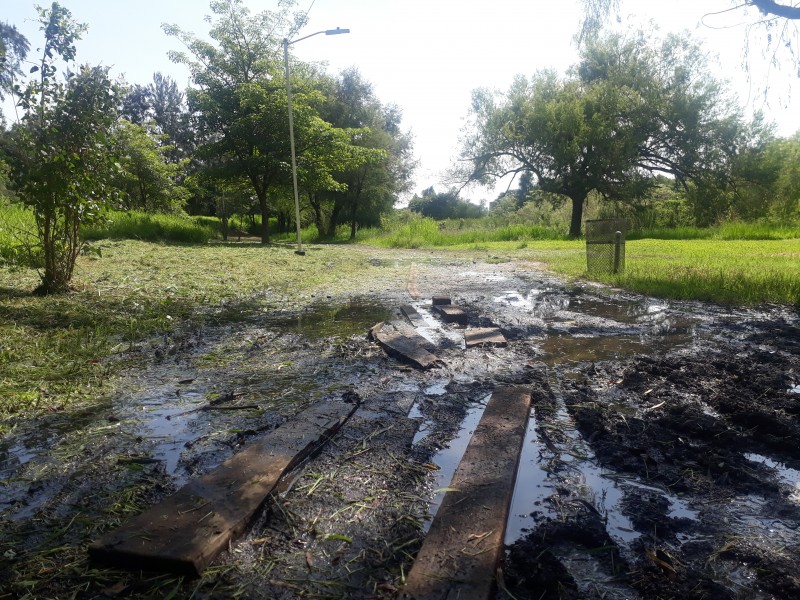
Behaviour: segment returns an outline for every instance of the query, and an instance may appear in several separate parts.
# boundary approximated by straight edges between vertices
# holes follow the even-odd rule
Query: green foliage
[[[415,195],[408,204],[411,211],[436,220],[453,219],[470,219],[479,218],[485,211],[479,206],[459,198],[457,190],[452,189],[442,193],[435,192],[435,188],[431,187],[423,191],[422,196]]]
[[[166,33],[180,38],[189,53],[171,53],[171,60],[189,66],[196,87],[190,89],[188,98],[191,111],[197,115],[202,142],[197,151],[210,177],[233,183],[244,181],[252,187],[262,215],[262,242],[268,242],[272,195],[276,187],[288,187],[290,180],[290,148],[288,136],[288,108],[282,57],[282,39],[291,37],[305,21],[305,13],[292,11],[292,2],[281,2],[276,11],[263,11],[252,16],[241,0],[211,1],[212,18],[210,35],[212,43],[172,26],[165,26]],[[331,149],[346,142],[347,133],[334,128],[320,118],[314,106],[318,95],[312,87],[297,83],[298,92],[294,98],[295,132],[299,158],[309,151],[325,159],[338,155]],[[315,174],[325,179],[327,169],[320,167]]]
[[[684,182],[694,178],[705,183],[725,176],[731,149],[742,143],[743,134],[739,114],[723,92],[724,87],[706,72],[704,57],[699,46],[686,37],[671,35],[655,42],[650,31],[627,36],[611,35],[601,39],[593,38],[583,47],[581,61],[564,78],[551,71],[540,71],[530,79],[517,77],[507,92],[499,97],[485,90],[474,91],[471,118],[461,155],[469,169],[460,175],[465,179],[486,183],[508,174],[533,173],[539,190],[568,197],[572,201],[571,236],[579,236],[585,200],[593,190],[608,198],[628,202],[644,197],[657,181],[653,175],[665,172]]]
[[[7,23],[0,22],[0,100],[4,99],[5,95],[12,92],[17,77],[22,75],[22,63],[25,59],[29,50],[28,40],[18,31],[16,27]]]
[[[411,154],[412,145],[410,136],[400,130],[400,111],[394,106],[385,106],[375,97],[372,87],[355,68],[344,70],[336,80],[322,79],[322,83],[330,87],[323,90],[324,98],[320,111],[324,119],[353,133],[349,144],[360,150],[362,160],[341,162],[331,177],[341,185],[317,189],[309,188],[307,180],[303,185],[308,193],[309,203],[313,211],[316,228],[320,235],[331,239],[338,236],[339,225],[347,221],[350,226],[349,238],[353,240],[359,227],[379,225],[381,216],[391,210],[400,193],[408,189],[414,164]]]
[[[176,182],[183,172],[186,160],[176,163],[167,161],[166,156],[174,147],[159,144],[159,138],[163,138],[146,125],[138,125],[122,119],[117,125],[115,132],[121,168],[114,181],[115,186],[122,191],[118,205],[127,210],[141,210],[146,212],[181,213],[190,192]]]
[[[31,69],[39,75],[20,92],[19,103],[25,112],[21,125],[14,129],[9,155],[13,179],[19,199],[33,211],[44,263],[38,292],[43,294],[63,292],[69,289],[75,262],[81,250],[80,226],[99,218],[105,205],[111,200],[110,180],[116,165],[111,141],[111,130],[116,118],[116,93],[106,68],[84,66],[61,83],[56,77],[58,65],[57,57],[69,63],[75,56],[75,44],[86,27],[73,21],[69,11],[54,2],[50,9],[39,9],[41,29],[46,34],[40,62]]]
[[[81,237],[86,240],[115,239],[135,239],[145,241],[155,241],[194,244],[203,244],[216,237],[219,227],[219,220],[208,218],[202,219],[185,217],[180,215],[152,214],[137,211],[119,212],[114,211],[108,214],[106,219],[100,223],[84,226],[81,230]]]

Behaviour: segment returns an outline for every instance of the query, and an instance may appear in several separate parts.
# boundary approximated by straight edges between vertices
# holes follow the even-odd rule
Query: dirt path
[[[526,263],[475,262],[447,253],[374,251],[374,284],[347,297],[319,297],[285,312],[254,314],[235,326],[183,332],[141,345],[136,351],[151,358],[148,368],[128,373],[118,384],[119,393],[82,414],[50,415],[35,423],[21,423],[0,445],[0,598],[136,597],[213,598],[393,598],[412,562],[441,495],[492,390],[499,384],[530,385],[534,391],[534,405],[506,537],[507,551],[497,598],[779,598],[800,596],[795,566],[800,558],[800,337],[797,314],[777,309],[765,311],[729,310],[698,303],[663,302],[594,287],[568,285]],[[363,404],[337,437],[274,496],[249,532],[197,580],[98,569],[86,562],[86,543],[227,458],[244,445],[312,403],[338,397],[357,392]],[[422,372],[400,364],[366,339],[366,329],[382,319],[402,319],[395,307],[410,302],[430,324],[420,332],[435,343],[446,366]],[[470,326],[499,326],[510,342],[506,348],[464,350],[459,329],[441,325],[429,312],[426,299],[445,292],[468,313]]]

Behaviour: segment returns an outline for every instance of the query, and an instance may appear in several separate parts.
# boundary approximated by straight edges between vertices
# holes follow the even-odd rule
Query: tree
[[[174,80],[158,72],[153,75],[153,82],[147,85],[134,84],[127,89],[122,103],[121,116],[135,125],[147,125],[161,145],[169,147],[164,154],[172,162],[179,162],[187,158],[193,150],[194,136],[184,94],[180,92]]]
[[[183,163],[167,162],[166,157],[173,147],[167,145],[160,145],[158,138],[168,137],[148,131],[148,126],[135,124],[121,119],[115,130],[115,135],[121,168],[115,180],[116,187],[121,190],[121,206],[127,209],[136,209],[148,212],[176,213],[181,212],[189,194],[188,190],[176,182],[183,172]]]
[[[268,243],[269,195],[271,187],[286,184],[290,173],[287,100],[283,83],[282,39],[293,35],[305,21],[304,13],[291,13],[291,2],[282,2],[278,11],[265,11],[252,16],[240,0],[215,0],[210,5],[213,15],[210,36],[216,43],[207,42],[174,26],[164,26],[165,31],[181,40],[188,49],[188,53],[174,52],[170,55],[173,61],[186,65],[190,68],[195,86],[188,91],[189,108],[198,116],[199,133],[203,141],[198,149],[198,157],[215,177],[232,181],[243,179],[249,182],[258,200],[262,217],[262,243]],[[313,145],[306,132],[314,130],[313,136],[325,130],[301,92],[294,99],[298,148],[305,149]]]
[[[76,259],[81,249],[79,230],[82,224],[98,218],[112,196],[109,183],[115,163],[110,140],[117,113],[116,87],[110,81],[107,68],[82,66],[76,73],[69,72],[65,81],[56,79],[57,57],[68,63],[75,59],[75,43],[87,28],[73,20],[70,12],[55,1],[50,8],[39,8],[39,19],[45,38],[40,62],[31,69],[38,74],[21,92],[19,103],[25,112],[22,122],[14,128],[10,156],[13,180],[20,199],[33,210],[44,260],[44,267],[38,292],[44,294],[68,291]]]
[[[454,188],[438,194],[432,186],[422,191],[422,197],[415,195],[409,203],[409,210],[420,213],[424,216],[437,220],[452,219],[475,218],[482,216],[484,210],[479,206],[458,198],[458,190]]]
[[[800,77],[800,48],[797,43],[800,30],[795,22],[800,20],[800,7],[795,0],[720,0],[720,9],[716,14],[735,11],[740,14],[745,22],[744,54],[746,58],[750,55],[751,36],[757,36],[757,43],[763,45],[763,55],[771,66],[779,66],[783,59],[788,61]],[[616,14],[619,20],[620,0],[582,0],[584,5],[584,17],[577,37],[579,44],[598,34],[611,14]],[[749,71],[748,62],[744,61],[745,70]]]
[[[26,57],[29,50],[28,40],[12,25],[0,22],[0,100],[4,99],[5,95],[13,91],[15,79],[22,75],[21,64]]]
[[[414,166],[411,138],[400,130],[401,112],[394,105],[384,106],[375,96],[372,87],[354,67],[341,73],[338,79],[331,81],[324,103],[320,110],[322,116],[334,125],[345,129],[351,133],[351,150],[354,160],[342,164],[331,176],[339,185],[308,194],[319,232],[332,238],[340,222],[350,222],[350,239],[355,238],[357,227],[365,225],[378,225],[381,215],[391,209],[401,193],[407,191]]]
[[[741,118],[733,104],[724,94],[722,85],[707,73],[701,48],[684,36],[669,35],[658,45],[650,43],[651,32],[629,36],[611,35],[601,39],[594,38],[584,46],[580,62],[564,78],[551,71],[540,71],[530,79],[518,76],[507,93],[499,98],[483,89],[474,92],[470,127],[464,141],[461,158],[467,168],[462,179],[485,182],[510,174],[533,173],[540,191],[568,196],[573,204],[569,236],[579,237],[584,203],[592,189],[604,196],[628,201],[643,196],[653,184],[654,174],[669,174],[684,184],[691,179],[723,172],[741,137]]]

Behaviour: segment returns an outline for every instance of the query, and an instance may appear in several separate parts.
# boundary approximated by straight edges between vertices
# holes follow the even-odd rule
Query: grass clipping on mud
[[[131,241],[109,241],[100,244],[101,256],[82,256],[77,263],[73,294],[38,298],[29,292],[39,283],[35,271],[0,269],[0,417],[32,410],[55,410],[99,397],[115,364],[103,359],[129,349],[138,339],[172,330],[176,325],[195,326],[204,322],[219,323],[234,322],[263,311],[297,310],[317,297],[338,297],[370,290],[376,283],[373,278],[389,275],[390,269],[375,270],[365,248],[309,247],[306,256],[296,256],[290,247],[253,244],[215,244],[203,246],[180,246]]]

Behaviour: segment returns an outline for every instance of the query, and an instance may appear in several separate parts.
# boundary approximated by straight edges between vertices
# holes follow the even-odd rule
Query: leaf
[[[36,72],[39,71],[39,67],[35,65],[33,66],[32,66],[29,72],[31,74]]]
[[[336,540],[343,541],[349,544],[352,544],[352,539],[340,534],[327,534],[324,539],[325,540]]]
[[[433,490],[434,495],[435,494],[441,492],[460,492],[461,490],[456,488],[450,487],[442,487],[444,488],[440,488]]]

